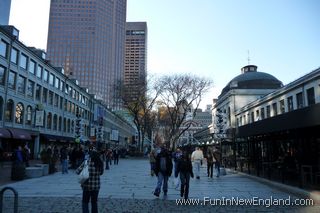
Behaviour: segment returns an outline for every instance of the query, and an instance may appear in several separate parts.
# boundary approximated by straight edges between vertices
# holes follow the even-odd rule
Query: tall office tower
[[[8,25],[9,23],[10,10],[11,4],[11,0],[0,0],[0,25]]]
[[[55,0],[51,0],[49,22],[49,26],[47,48],[47,57],[54,66],[64,67],[65,73],[71,78],[73,77],[79,80],[81,86],[89,88],[90,93],[96,94],[98,99],[100,99],[109,107],[115,109],[119,108],[121,102],[119,97],[116,97],[118,85],[117,84],[123,80],[125,41],[126,8],[127,0],[79,0],[75,1]]]
[[[141,94],[141,87],[146,84],[147,56],[147,22],[126,22],[126,35],[125,62],[124,81],[124,85],[130,88],[129,93],[129,97],[135,99],[137,95]]]

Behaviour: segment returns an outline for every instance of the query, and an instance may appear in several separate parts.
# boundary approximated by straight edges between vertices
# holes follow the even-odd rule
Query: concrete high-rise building
[[[47,48],[47,57],[54,66],[64,67],[66,74],[79,80],[81,86],[89,88],[90,93],[96,94],[98,99],[100,99],[109,107],[115,109],[119,108],[121,103],[120,98],[116,97],[117,85],[119,82],[123,81],[125,41],[126,8],[127,0],[88,0],[70,1],[56,0],[51,2],[50,8],[49,25]]]
[[[11,0],[0,0],[0,25],[8,25],[9,23],[10,10],[11,4]]]
[[[135,95],[138,95],[136,89],[141,89],[141,86],[146,83],[147,57],[147,22],[126,22],[126,32],[125,55],[125,62],[124,81],[124,85],[129,86],[131,90],[130,92],[133,99]]]

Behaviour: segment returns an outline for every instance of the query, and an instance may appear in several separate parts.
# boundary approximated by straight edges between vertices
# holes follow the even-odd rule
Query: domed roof
[[[253,65],[247,65],[241,69],[242,73],[234,78],[226,85],[222,91],[220,96],[226,93],[232,89],[276,89],[281,87],[283,83],[273,76],[267,73],[257,71],[257,66]]]

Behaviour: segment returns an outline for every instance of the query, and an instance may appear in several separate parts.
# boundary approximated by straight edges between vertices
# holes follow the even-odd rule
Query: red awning
[[[11,133],[13,139],[31,140],[32,138],[31,139],[31,135],[28,131],[21,129],[15,129],[9,128],[11,129],[8,129]]]
[[[0,128],[0,138],[11,138],[11,133],[6,129]]]

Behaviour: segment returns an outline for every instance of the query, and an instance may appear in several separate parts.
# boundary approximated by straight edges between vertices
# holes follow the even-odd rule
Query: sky
[[[241,67],[250,64],[258,65],[258,71],[269,73],[277,78],[285,84],[289,83],[319,67],[320,67],[320,0],[127,0],[127,21],[146,21],[148,28],[148,44],[147,67],[148,73],[157,75],[177,73],[189,73],[213,80],[213,87],[205,96],[200,106],[204,108],[207,104],[211,104],[213,98],[217,98],[224,86],[233,78],[241,73]],[[32,46],[42,49],[46,49],[50,0],[12,0],[9,24],[13,25],[20,30],[20,39],[26,46]]]

